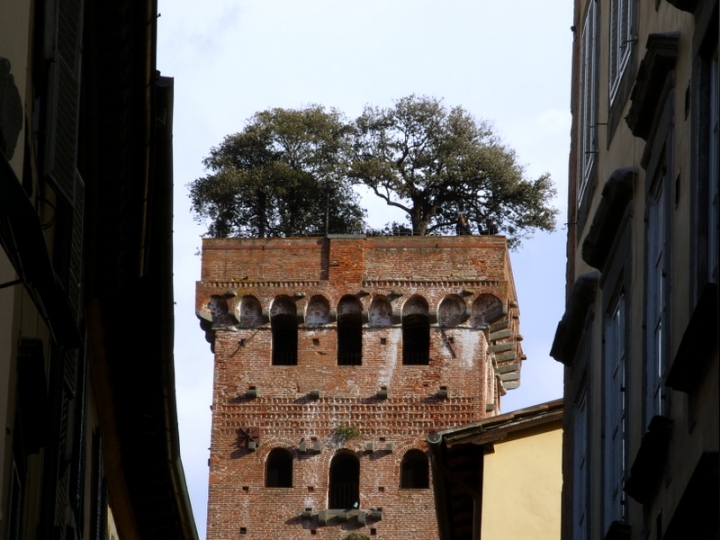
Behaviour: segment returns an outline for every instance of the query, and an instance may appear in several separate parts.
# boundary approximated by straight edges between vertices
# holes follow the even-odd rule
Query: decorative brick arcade
[[[522,359],[516,294],[505,239],[498,236],[415,237],[330,236],[326,238],[251,239],[208,239],[203,242],[202,279],[197,285],[196,310],[215,355],[215,367],[207,540],[254,539],[262,540],[323,539],[340,540],[352,531],[384,540],[436,540],[437,530],[425,437],[433,431],[469,423],[498,413],[504,391],[518,386]]]

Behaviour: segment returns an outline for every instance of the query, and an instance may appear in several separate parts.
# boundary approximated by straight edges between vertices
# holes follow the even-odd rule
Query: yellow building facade
[[[560,536],[561,516],[563,413],[563,400],[556,400],[432,434],[428,437],[432,467],[438,525],[441,540],[500,540],[508,538],[523,539],[557,540]]]

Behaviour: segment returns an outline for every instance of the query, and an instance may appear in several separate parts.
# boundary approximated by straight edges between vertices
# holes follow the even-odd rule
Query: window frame
[[[628,348],[628,299],[622,283],[617,290],[603,320],[603,430],[604,434],[603,445],[603,528],[606,532],[614,521],[624,521],[626,517],[625,497],[623,489],[623,484],[627,474],[628,464],[627,417],[628,407],[626,390],[627,386]]]
[[[576,395],[576,399],[573,405],[572,432],[573,430],[572,479],[572,539],[577,540],[586,540],[589,536],[589,525],[590,513],[588,492],[590,467],[589,462],[589,449],[588,444],[589,420],[587,387],[584,382]]]
[[[598,73],[597,69],[598,49],[598,6],[596,0],[590,0],[583,21],[580,50],[578,116],[578,121],[577,196],[576,204],[578,208],[585,206],[584,201],[590,198],[591,186],[595,171],[596,161],[595,157],[598,151],[597,136],[597,87]]]
[[[649,138],[643,159],[647,183],[645,217],[645,296],[644,300],[645,316],[645,334],[643,399],[644,403],[643,424],[646,431],[653,416],[666,416],[669,411],[669,393],[663,384],[669,367],[671,297],[669,293],[671,284],[671,222],[672,178],[674,167],[673,154],[674,150],[673,119],[674,91],[670,90],[660,103],[658,127]]]
[[[634,0],[611,0],[610,5],[608,61],[608,92],[610,105],[614,104],[620,93],[619,91],[624,74],[628,67],[636,39],[634,35]]]

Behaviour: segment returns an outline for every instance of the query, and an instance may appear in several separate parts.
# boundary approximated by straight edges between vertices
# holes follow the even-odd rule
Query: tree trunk
[[[258,208],[257,221],[258,237],[263,239],[266,235],[267,211],[267,203],[266,199],[265,194],[258,190],[257,194]]]

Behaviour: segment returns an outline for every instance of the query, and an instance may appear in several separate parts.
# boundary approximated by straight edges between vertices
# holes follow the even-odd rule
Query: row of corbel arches
[[[268,310],[264,310],[262,304],[255,296],[247,295],[242,297],[234,313],[229,310],[226,299],[222,296],[216,295],[212,296],[208,306],[212,314],[220,324],[238,324],[246,328],[260,326],[266,323],[275,316],[290,316],[309,326],[321,326],[346,318],[358,318],[370,326],[381,327],[398,324],[402,318],[418,315],[428,316],[444,327],[457,326],[469,320],[471,326],[480,327],[491,319],[499,316],[503,309],[503,303],[498,297],[490,293],[484,293],[477,296],[469,309],[465,300],[460,294],[448,294],[439,303],[436,310],[431,310],[428,302],[422,295],[414,294],[404,301],[399,311],[393,311],[391,296],[379,294],[374,296],[366,312],[357,295],[345,295],[340,299],[334,312],[328,299],[323,295],[314,295],[307,302],[304,311],[299,311],[297,307],[297,298],[286,295],[278,295],[271,302]]]
[[[314,295],[308,301],[303,312],[299,312],[295,298],[287,295],[279,295],[272,300],[268,310],[264,311],[261,302],[253,295],[246,295],[239,302],[235,314],[231,315],[224,297],[214,295],[208,305],[216,323],[222,325],[233,325],[239,322],[239,326],[249,328],[265,325],[269,321],[272,333],[272,365],[297,365],[299,323],[311,327],[318,327],[337,322],[338,365],[362,365],[362,325],[379,328],[390,326],[399,322],[402,328],[402,343],[403,365],[429,365],[430,337],[430,326],[434,323],[446,328],[460,325],[469,320],[472,327],[480,328],[505,314],[503,302],[493,294],[485,293],[477,296],[469,310],[463,297],[457,294],[446,295],[439,303],[436,311],[431,311],[427,300],[421,295],[413,295],[403,302],[401,310],[394,313],[390,297],[383,295],[375,295],[366,311],[357,295],[345,295],[338,302],[336,311],[332,312],[329,300],[324,295]]]

